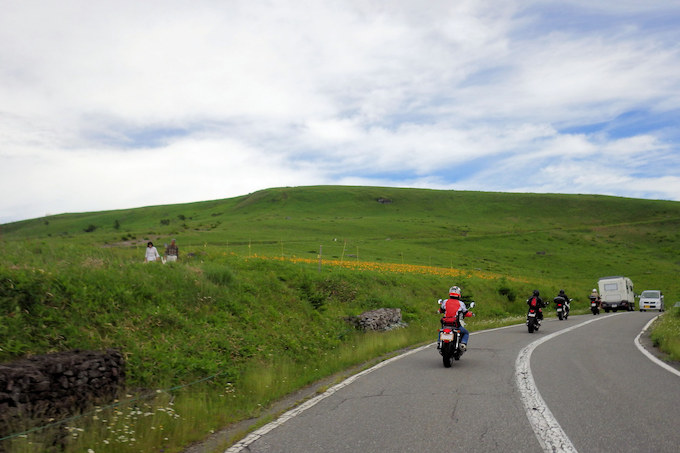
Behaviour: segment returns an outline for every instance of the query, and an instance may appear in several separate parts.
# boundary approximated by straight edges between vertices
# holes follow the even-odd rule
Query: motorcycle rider
[[[591,292],[589,299],[596,302],[598,307],[600,306],[600,304],[601,300],[598,292],[597,289],[594,288]]]
[[[462,352],[466,352],[469,335],[469,331],[461,324],[461,315],[464,317],[470,317],[474,316],[474,313],[468,311],[465,303],[461,300],[461,289],[457,286],[452,286],[449,290],[449,299],[439,299],[439,312],[444,314],[440,321],[442,326],[447,325],[454,325],[459,327],[462,335],[460,343],[460,349]],[[438,350],[440,347],[440,341],[438,338]]]
[[[566,292],[562,289],[561,289],[556,297],[560,297],[564,299],[564,303],[565,315],[568,315],[570,309],[569,298],[565,293]]]
[[[594,300],[595,300],[599,298],[599,294],[597,289],[595,288],[593,288],[589,297],[589,299]]]
[[[532,297],[528,298],[526,302],[529,307],[534,307],[537,311],[537,319],[540,324],[543,319],[543,313],[542,308],[546,307],[546,305],[542,299],[538,290],[533,290]]]

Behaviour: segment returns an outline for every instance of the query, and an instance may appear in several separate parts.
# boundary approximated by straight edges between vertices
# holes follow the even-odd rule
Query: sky
[[[680,0],[503,0],[114,0],[0,1],[0,223],[70,212],[98,211],[229,198],[272,187],[323,185],[353,185],[506,192],[599,194],[680,201]]]

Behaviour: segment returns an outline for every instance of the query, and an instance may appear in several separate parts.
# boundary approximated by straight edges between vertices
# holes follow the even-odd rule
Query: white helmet
[[[457,286],[452,286],[449,290],[449,295],[450,297],[459,299],[461,296],[461,289]]]

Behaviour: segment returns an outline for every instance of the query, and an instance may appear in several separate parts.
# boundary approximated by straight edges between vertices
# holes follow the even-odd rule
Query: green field
[[[162,396],[144,400],[153,416],[139,417],[124,442],[112,434],[114,428],[102,425],[90,416],[78,418],[79,434],[68,441],[70,451],[181,451],[183,446],[240,419],[258,415],[271,402],[300,387],[351,366],[407,346],[433,340],[438,326],[435,303],[455,283],[478,304],[471,330],[523,321],[526,299],[535,287],[550,298],[563,288],[574,300],[575,311],[587,312],[587,297],[600,276],[625,275],[633,280],[637,294],[646,289],[662,289],[669,307],[680,298],[680,202],[584,195],[518,194],[365,187],[320,186],[270,189],[235,198],[196,203],[79,214],[64,214],[0,225],[0,363],[29,355],[63,350],[117,348],[125,354],[128,370],[129,400],[159,389],[174,405],[170,412]],[[344,319],[380,307],[400,308],[408,327],[380,334],[359,333]],[[146,241],[153,241],[160,252],[175,237],[180,248],[180,261],[172,264],[143,263]],[[14,451],[40,451],[44,446],[41,432],[4,441]],[[671,326],[658,343],[678,356]],[[108,421],[123,417],[124,409],[109,409]]]

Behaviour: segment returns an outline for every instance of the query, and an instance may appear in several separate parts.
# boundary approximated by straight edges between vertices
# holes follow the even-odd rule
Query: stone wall
[[[29,420],[39,423],[52,419],[59,419],[86,410],[96,404],[101,404],[115,398],[124,387],[125,373],[123,356],[116,350],[98,351],[72,351],[31,357],[14,362],[0,364],[0,436],[12,434],[20,426],[26,426]]]
[[[398,308],[381,308],[374,310],[365,312],[358,316],[350,318],[349,321],[355,324],[359,328],[363,330],[378,330],[376,331],[388,330],[403,325],[402,321],[401,310]]]

